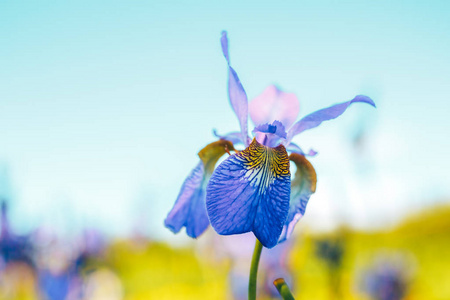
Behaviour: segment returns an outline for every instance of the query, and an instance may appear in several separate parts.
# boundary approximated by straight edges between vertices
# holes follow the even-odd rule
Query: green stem
[[[251,264],[249,280],[248,293],[248,300],[256,300],[257,275],[259,263],[260,258],[263,246],[262,245],[258,239],[256,239],[256,241]]]
[[[283,278],[278,278],[273,282],[279,293],[282,297],[285,300],[295,300],[288,286]]]

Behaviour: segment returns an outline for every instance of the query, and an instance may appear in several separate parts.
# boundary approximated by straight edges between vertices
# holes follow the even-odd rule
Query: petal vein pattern
[[[189,237],[196,238],[202,234],[209,227],[209,220],[207,215],[205,202],[206,194],[206,186],[209,179],[213,172],[215,166],[220,157],[228,151],[234,151],[233,145],[230,141],[224,140],[220,140],[209,144],[199,151],[198,155],[201,160],[188,176],[183,184],[176,201],[172,209],[165,220],[165,226],[175,233],[179,232],[183,226],[186,227],[186,232]]]
[[[228,235],[252,231],[265,247],[270,248],[276,245],[286,219],[289,208],[290,182],[289,160],[285,147],[281,145],[275,148],[265,147],[254,138],[252,142],[245,150],[231,156],[216,168],[207,186],[206,205],[211,224],[219,234]]]
[[[173,208],[172,209],[165,220],[165,226],[175,233],[179,232],[183,226],[186,227],[186,232],[188,236],[195,238],[197,237],[205,231],[209,224],[208,218],[204,208],[205,188],[204,190],[205,180],[204,165],[201,160],[188,176],[183,184]]]

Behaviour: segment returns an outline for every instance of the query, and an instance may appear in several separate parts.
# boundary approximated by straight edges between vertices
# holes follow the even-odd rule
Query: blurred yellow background
[[[405,299],[450,299],[450,257],[446,250],[450,245],[450,207],[438,207],[410,217],[390,230],[369,232],[357,231],[345,228],[325,234],[316,234],[301,226],[293,244],[288,251],[287,264],[292,277],[291,286],[296,299],[376,299],[370,297],[364,285],[365,274],[386,264],[398,267],[398,275],[405,284]],[[233,299],[233,284],[229,274],[233,265],[233,257],[217,255],[219,243],[209,243],[218,237],[210,229],[207,235],[200,238],[206,241],[193,242],[188,246],[174,247],[139,236],[116,240],[106,245],[101,256],[94,256],[88,259],[81,271],[85,294],[83,299],[114,299],[135,300],[158,299]],[[26,264],[11,264],[0,276],[0,299],[38,299],[36,276]],[[338,241],[342,249],[342,262],[334,268],[317,252],[317,241]],[[264,287],[265,270],[263,266],[259,275],[259,299],[274,299]],[[243,270],[249,269],[250,261],[241,266]],[[244,276],[242,286],[246,286],[246,280]]]

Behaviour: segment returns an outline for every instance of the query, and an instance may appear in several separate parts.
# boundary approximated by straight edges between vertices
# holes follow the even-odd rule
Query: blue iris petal
[[[230,64],[230,61],[228,47],[228,40],[226,31],[222,32],[221,40],[222,52],[227,61],[229,73],[228,86],[228,94],[231,105],[239,121],[241,130],[241,139],[247,147],[249,143],[248,134],[248,101],[246,93],[237,74]]]
[[[187,235],[193,238],[197,238],[208,228],[209,220],[206,211],[206,206],[205,202],[206,196],[206,185],[213,172],[215,166],[220,157],[228,151],[234,151],[234,146],[230,141],[224,140],[220,140],[209,144],[202,149],[198,154],[200,161],[187,177],[183,184],[176,201],[172,209],[165,220],[165,226],[175,233],[178,233],[182,227],[186,227],[186,231]]]
[[[280,122],[279,121],[275,121],[271,124],[267,124],[269,123],[259,125],[252,131],[255,132],[259,132],[271,134],[274,134],[281,138],[285,139],[287,134],[286,133],[284,125]]]
[[[294,136],[295,136],[306,130],[314,128],[320,125],[322,122],[334,119],[342,115],[351,104],[359,102],[368,104],[376,108],[376,106],[372,99],[366,96],[362,95],[358,95],[351,100],[346,102],[341,103],[319,110],[312,113],[304,117],[293,125],[289,130],[287,134],[287,140],[286,145],[288,145]]]
[[[275,121],[271,124],[267,124],[269,123],[259,125],[252,131],[258,142],[266,146],[271,147],[275,147],[280,144],[282,140],[286,139],[286,133],[284,125],[280,121]]]
[[[208,227],[209,223],[205,208],[204,166],[202,161],[200,161],[187,177],[183,184],[174,206],[165,220],[165,226],[175,233],[179,232],[183,226],[186,227],[186,232],[188,236],[195,238],[202,234]]]
[[[290,180],[289,161],[285,147],[281,145],[275,148],[264,147],[254,139],[248,148],[229,157],[216,168],[207,186],[206,205],[211,224],[218,233],[224,235],[243,233],[253,231],[255,235],[265,247],[270,248],[276,245],[286,219],[289,208]]]

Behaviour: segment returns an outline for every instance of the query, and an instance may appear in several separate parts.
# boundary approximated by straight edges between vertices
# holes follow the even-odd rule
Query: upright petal
[[[198,153],[201,160],[191,172],[186,179],[183,184],[176,201],[172,209],[165,220],[165,226],[175,233],[178,233],[182,227],[186,227],[186,232],[189,237],[196,238],[206,230],[209,224],[209,220],[206,211],[205,201],[206,195],[206,186],[209,179],[219,158],[228,151],[234,150],[232,142],[221,140],[216,142],[209,144]]]
[[[323,122],[329,120],[334,119],[341,115],[351,104],[357,102],[361,102],[366,103],[375,107],[375,103],[368,97],[363,95],[359,95],[349,101],[334,105],[324,109],[319,110],[308,115],[303,118],[294,124],[288,131],[286,145],[288,145],[294,136],[306,130],[314,128],[318,126]]]
[[[248,102],[246,93],[239,79],[237,74],[230,64],[227,35],[226,31],[222,31],[221,41],[222,51],[224,56],[227,60],[229,73],[228,88],[228,94],[231,105],[239,121],[241,130],[242,139],[247,147],[249,143],[248,138]]]
[[[290,205],[288,214],[279,242],[282,242],[290,237],[296,224],[305,213],[306,207],[308,203],[310,196],[315,192],[317,179],[315,170],[311,164],[302,154],[292,153],[288,158],[295,163],[297,168],[294,179],[292,181],[291,186]]]
[[[221,36],[221,41],[222,51],[224,56],[228,63],[229,65],[229,53],[227,33],[226,31],[222,31]]]
[[[226,235],[243,233],[253,231],[255,235],[265,247],[270,248],[276,245],[286,219],[289,207],[290,180],[289,161],[285,147],[281,145],[275,148],[264,147],[255,138],[245,150],[230,156],[216,168],[207,186],[206,204],[209,218],[213,227],[219,234]]]
[[[295,94],[291,93],[286,93],[277,88],[275,85],[270,85],[258,96],[249,102],[249,110],[250,116],[255,126],[266,123],[271,123],[276,120],[280,121],[287,129],[294,123],[298,116],[300,107],[299,102]]]

